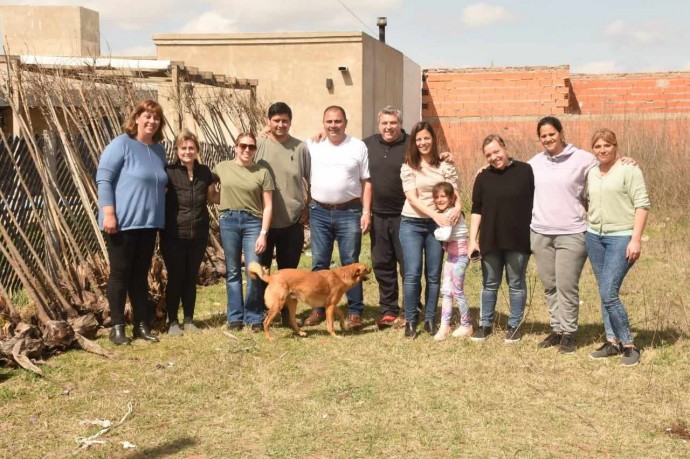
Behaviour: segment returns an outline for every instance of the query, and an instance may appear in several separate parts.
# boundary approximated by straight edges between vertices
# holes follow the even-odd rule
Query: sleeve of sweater
[[[115,206],[115,185],[122,169],[125,157],[125,143],[121,135],[114,139],[105,149],[100,159],[96,175],[96,180],[98,189],[99,207],[110,206]]]
[[[416,180],[415,171],[410,167],[406,164],[402,164],[401,171],[400,175],[403,187],[403,191],[406,192],[410,191],[416,188]]]
[[[641,169],[638,167],[630,166],[627,181],[627,192],[635,209],[642,208],[650,208],[650,202],[646,186]]]

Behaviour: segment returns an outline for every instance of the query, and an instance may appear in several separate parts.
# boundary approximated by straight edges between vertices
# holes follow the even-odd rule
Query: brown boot
[[[304,320],[303,325],[306,326],[315,326],[320,324],[325,321],[326,315],[325,317],[325,312],[321,312],[316,309],[313,309],[308,317]]]
[[[348,328],[351,330],[355,331],[359,331],[363,328],[363,324],[362,320],[361,315],[356,313],[353,313],[348,316]]]

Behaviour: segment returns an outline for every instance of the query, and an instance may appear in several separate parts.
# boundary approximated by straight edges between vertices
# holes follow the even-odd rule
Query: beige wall
[[[422,87],[422,71],[420,65],[403,55],[403,102],[402,106],[403,114],[403,126],[407,133],[411,131],[412,126],[422,119],[421,105],[422,101],[422,97],[421,93]]]
[[[363,90],[363,133],[365,137],[377,132],[377,115],[381,108],[390,105],[402,109],[403,95],[403,55],[398,51],[367,35],[364,35],[363,48],[364,85]]]
[[[11,55],[25,54],[55,56],[100,56],[100,41],[99,18],[98,12],[81,7],[13,6],[0,6],[0,34]]]
[[[202,70],[240,78],[258,79],[258,99],[267,103],[285,101],[293,110],[292,134],[303,139],[311,136],[321,128],[323,110],[330,105],[342,105],[348,114],[348,132],[358,138],[376,132],[376,113],[385,105],[403,106],[404,74],[402,53],[361,32],[332,32],[324,33],[201,34],[162,34],[154,35],[158,58],[175,61],[183,61],[186,66],[197,67]],[[327,79],[334,81],[332,91],[326,88]],[[347,67],[347,71],[340,71],[338,67]]]

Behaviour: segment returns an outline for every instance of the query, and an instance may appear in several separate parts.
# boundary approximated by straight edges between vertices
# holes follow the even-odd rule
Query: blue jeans
[[[508,327],[517,329],[523,318],[527,294],[525,276],[530,254],[514,251],[499,251],[482,255],[481,263],[483,282],[480,298],[480,326],[484,327],[493,326],[494,315],[498,292],[502,279],[503,272],[505,268],[509,292],[510,315],[508,321]]]
[[[243,301],[241,263],[241,256],[244,252],[245,260],[245,268],[253,261],[259,262],[259,257],[255,252],[255,245],[260,233],[262,220],[245,211],[226,210],[221,212],[219,218],[220,234],[224,252],[227,271],[226,278],[227,302],[227,322],[242,322],[248,325],[259,324],[263,322],[263,307],[260,296],[258,281],[254,281],[245,271],[247,281],[246,292],[246,301]]]
[[[443,257],[443,249],[441,244],[434,236],[434,231],[437,227],[436,223],[430,218],[412,218],[402,216],[399,233],[403,254],[403,300],[405,311],[405,317],[408,322],[417,323],[417,308],[420,302],[422,268],[424,262],[424,270],[426,282],[425,301],[425,321],[431,321],[435,319],[437,305],[439,296]]]
[[[358,262],[361,249],[361,228],[360,224],[362,213],[362,204],[355,204],[348,208],[343,209],[329,210],[315,204],[309,204],[310,212],[310,229],[313,271],[329,269],[330,267],[334,244],[337,240],[339,250],[340,260],[342,266]],[[363,288],[360,282],[347,292],[348,306],[348,313],[362,314],[364,308],[363,297]],[[322,313],[325,308],[318,308]]]
[[[619,290],[626,275],[631,266],[626,257],[626,250],[631,238],[630,236],[600,236],[587,231],[585,240],[588,254],[592,268],[598,284],[601,301],[601,306],[606,337],[610,342],[618,341],[624,345],[633,343],[632,335],[626,310],[619,297]]]

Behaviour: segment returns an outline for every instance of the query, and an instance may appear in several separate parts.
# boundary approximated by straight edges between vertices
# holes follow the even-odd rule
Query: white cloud
[[[193,19],[186,23],[179,32],[186,33],[210,33],[233,32],[237,31],[234,25],[237,21],[233,21],[214,11],[208,11]]]
[[[630,33],[631,38],[638,44],[645,45],[653,45],[662,43],[664,38],[663,33],[655,26],[651,25],[641,29],[632,31]]]
[[[628,25],[622,20],[617,20],[608,24],[604,30],[604,35],[609,38],[622,45],[634,44],[639,45],[656,45],[662,43],[664,39],[663,27],[659,23],[652,22]]]
[[[236,18],[236,28],[244,32],[269,31],[298,31],[331,30],[335,29],[344,30],[366,30],[370,33],[376,33],[376,18],[401,9],[403,5],[403,0],[349,0],[345,3],[350,12],[339,2],[335,1],[325,2],[321,0],[266,1],[256,0],[207,0],[211,8],[220,16],[226,18]],[[367,28],[359,20],[366,24]]]
[[[625,26],[624,20],[616,20],[607,25],[605,29],[604,34],[608,37],[614,37],[619,36],[623,33]]]
[[[153,29],[154,25],[168,20],[189,15],[190,6],[185,0],[148,0],[144,1],[130,0],[91,0],[87,2],[83,0],[22,0],[21,4],[29,6],[81,6],[98,12],[101,22],[110,22],[125,30],[136,30]],[[18,2],[10,0],[0,0],[0,4],[17,4]]]
[[[504,7],[481,2],[464,7],[463,11],[461,21],[464,26],[468,28],[478,28],[500,22],[504,22],[513,19],[514,15]]]
[[[591,62],[576,66],[573,67],[573,73],[603,74],[612,73],[620,73],[625,71],[624,67],[615,61],[611,60],[605,61],[599,61]]]

